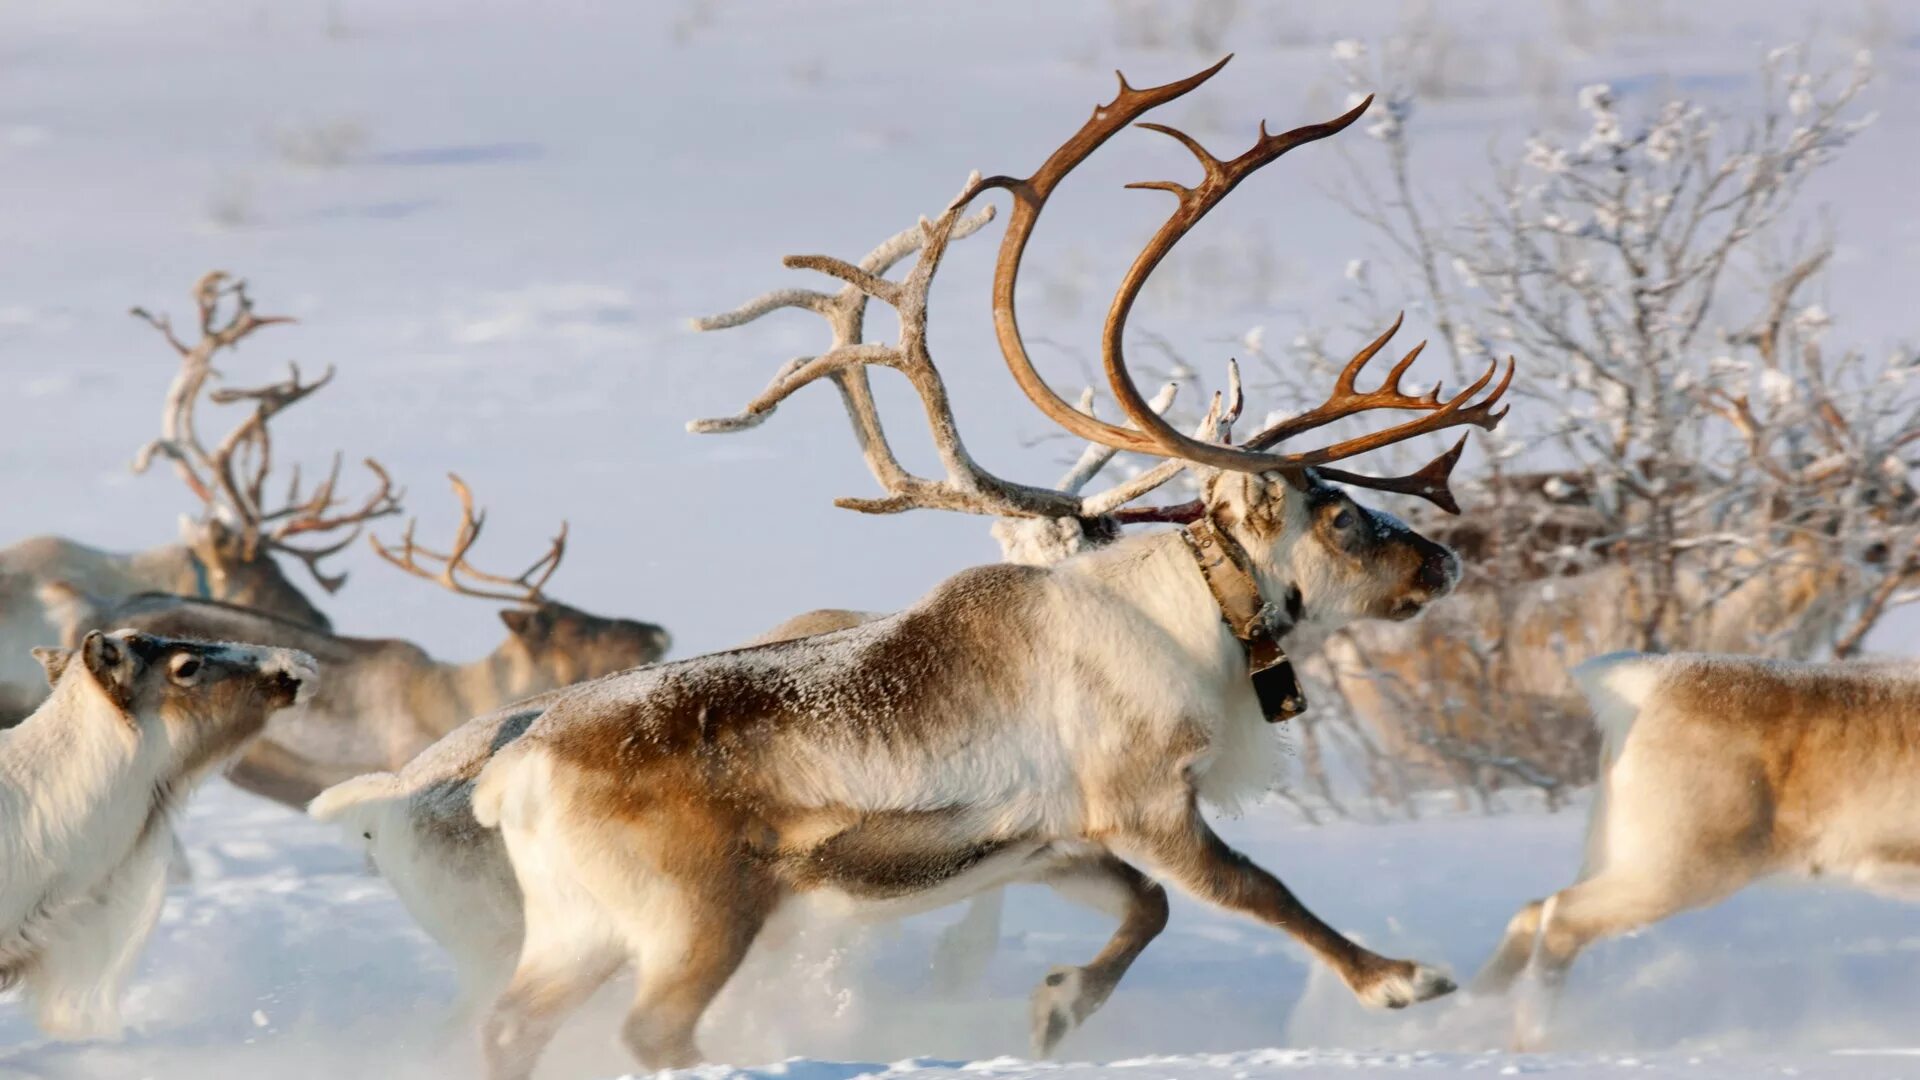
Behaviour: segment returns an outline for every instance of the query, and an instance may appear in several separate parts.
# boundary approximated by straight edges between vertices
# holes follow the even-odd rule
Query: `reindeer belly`
[[[1049,863],[1058,859],[1053,845],[1033,835],[987,836],[968,826],[968,810],[948,810],[880,812],[865,814],[809,844],[798,835],[821,827],[817,820],[787,831],[776,859],[780,876],[794,889],[835,913],[860,918],[896,918],[940,907],[1031,873],[1036,862]]]

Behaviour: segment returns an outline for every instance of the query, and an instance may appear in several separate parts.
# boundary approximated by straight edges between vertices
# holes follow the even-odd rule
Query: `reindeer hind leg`
[[[630,952],[638,975],[635,999],[621,1030],[628,1050],[648,1069],[680,1068],[703,1061],[694,1036],[700,1019],[740,965],[770,913],[772,890],[750,872],[746,871],[703,883],[659,881],[650,900],[628,920]]]
[[[1752,874],[1740,873],[1692,876],[1676,871],[1668,874],[1630,873],[1628,868],[1610,868],[1599,875],[1554,894],[1541,907],[1537,940],[1530,963],[1535,983],[1521,996],[1515,1016],[1515,1050],[1533,1050],[1545,1045],[1552,1016],[1568,971],[1577,956],[1593,943],[1655,923],[1677,913],[1721,900],[1752,879]]]
[[[1470,991],[1476,994],[1495,995],[1506,993],[1526,968],[1534,952],[1546,900],[1535,900],[1526,904],[1512,917],[1496,950],[1470,984]]]
[[[489,1080],[527,1080],[538,1058],[569,1014],[585,1002],[626,960],[624,941],[610,912],[580,881],[580,865],[569,856],[569,847],[549,819],[529,827],[503,826],[523,904],[524,920],[519,959],[512,976],[482,1026],[482,1048]]]

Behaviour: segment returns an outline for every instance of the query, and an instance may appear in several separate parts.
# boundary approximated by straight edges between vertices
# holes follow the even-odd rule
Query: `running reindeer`
[[[28,719],[0,736],[0,988],[22,985],[40,1028],[61,1038],[117,1034],[120,991],[161,909],[175,813],[197,784],[247,743],[273,713],[311,695],[317,676],[312,658],[290,650],[158,638],[131,630],[89,633],[76,649],[35,649],[53,693]]]
[[[1588,828],[1584,864],[1575,885],[1522,907],[1475,984],[1475,992],[1504,993],[1528,970],[1538,978],[1517,1014],[1516,1041],[1524,1048],[1543,1043],[1554,998],[1578,952],[1597,941],[1724,899],[1762,877],[1777,874],[1847,877],[1863,888],[1910,900],[1920,896],[1920,848],[1914,826],[1920,818],[1920,738],[1920,664],[1905,662],[1800,663],[1704,654],[1649,655],[1622,653],[1594,659],[1574,670],[1603,738],[1602,776]]]
[[[517,738],[555,695],[548,693],[473,719],[395,772],[371,773],[328,789],[309,808],[316,819],[340,823],[365,844],[371,858],[415,918],[454,958],[461,988],[459,1015],[475,1004],[490,1003],[504,988],[521,950],[524,919],[518,886],[499,832],[478,826],[471,809],[472,784],[494,753]],[[1173,462],[1097,493],[1082,493],[1118,452],[1093,442],[1051,490],[1059,505],[1076,513],[1058,518],[1023,516],[1024,506],[995,493],[1014,486],[996,479],[993,490],[974,490],[909,476],[890,451],[864,367],[833,372],[857,440],[877,481],[889,493],[888,509],[935,508],[992,516],[1006,562],[1045,565],[1119,538],[1121,520],[1151,520],[1157,511],[1128,505],[1180,474],[1185,467]],[[834,294],[779,289],[730,312],[694,322],[701,331],[733,327],[784,307],[801,307],[826,317],[835,350],[863,343],[867,294],[851,284]],[[974,899],[968,914],[941,938],[934,970],[951,984],[970,983],[991,953],[1001,916],[998,891]],[[884,618],[883,613],[824,608],[794,616],[747,644],[762,645],[839,630]],[[934,439],[962,458],[943,380],[930,363],[916,384],[932,417]],[[894,235],[859,261],[862,270],[879,276],[919,249],[924,236],[918,226]],[[1236,380],[1227,403],[1203,420],[1195,437],[1208,437],[1237,417],[1242,404]],[[771,407],[744,416],[689,424],[698,432],[738,431],[755,426],[773,411]],[[971,235],[993,218],[992,206],[956,222],[951,240]],[[1152,402],[1156,413],[1171,408],[1175,388],[1170,385]],[[1091,409],[1091,390],[1082,406]]]
[[[317,657],[329,673],[324,687],[312,700],[280,714],[229,774],[237,786],[300,809],[327,787],[370,770],[396,769],[472,715],[490,712],[522,697],[658,660],[671,644],[667,631],[654,624],[592,615],[548,597],[544,588],[565,555],[565,525],[544,555],[518,576],[493,575],[475,568],[468,559],[486,521],[464,482],[451,477],[462,511],[452,548],[442,554],[417,545],[411,521],[396,551],[371,538],[376,552],[392,564],[461,595],[515,605],[499,612],[509,637],[485,658],[464,664],[438,661],[410,641],[340,637],[235,605],[164,594],[145,594],[78,619],[69,635],[100,627],[130,627],[161,635],[250,642],[296,648]]]
[[[376,462],[366,462],[379,482],[375,490],[355,506],[339,502],[339,458],[326,481],[304,494],[296,468],[283,503],[273,505],[264,491],[273,459],[268,421],[280,410],[327,386],[333,370],[314,383],[301,383],[297,368],[289,381],[257,389],[220,389],[206,396],[215,404],[254,402],[257,408],[209,450],[196,429],[195,415],[219,356],[231,352],[261,328],[293,321],[287,317],[257,315],[244,283],[218,271],[203,276],[193,288],[201,337],[191,345],[178,338],[169,320],[137,308],[134,313],[157,328],[181,361],[167,396],[160,437],[142,449],[133,466],[143,472],[157,456],[166,458],[203,508],[199,519],[182,523],[182,542],[132,554],[107,553],[60,537],[35,537],[0,550],[0,727],[27,714],[46,693],[39,668],[30,661],[29,649],[59,641],[70,616],[60,609],[77,594],[112,603],[144,591],[167,592],[238,603],[322,632],[331,628],[326,617],[284,576],[275,554],[300,560],[329,594],[343,585],[346,575],[325,573],[320,562],[354,540],[363,522],[399,512],[398,494]]]
[[[1415,494],[1452,508],[1447,480],[1465,439],[1410,477],[1367,477],[1326,465],[1431,432],[1499,423],[1497,365],[1452,398],[1399,388],[1419,349],[1395,363],[1379,389],[1358,391],[1355,380],[1389,335],[1358,353],[1323,403],[1235,445],[1185,436],[1153,411],[1128,374],[1121,345],[1128,311],[1151,271],[1186,231],[1251,173],[1295,147],[1343,131],[1368,103],[1332,121],[1269,136],[1228,162],[1158,124],[1197,156],[1205,175],[1195,187],[1155,181],[1180,203],[1122,280],[1102,335],[1105,374],[1133,429],[1095,420],[1052,392],[1027,358],[1014,310],[1020,256],[1048,196],[1072,169],[1125,125],[1209,79],[1225,62],[1185,80],[1141,91],[1126,85],[1031,177],[976,180],[924,233],[916,266],[899,282],[837,260],[808,256],[788,263],[827,271],[898,310],[898,345],[860,344],[793,365],[746,410],[751,417],[827,374],[871,363],[900,370],[928,399],[932,367],[925,340],[926,290],[967,203],[997,187],[1015,199],[992,290],[999,342],[1018,383],[1044,413],[1078,437],[1183,463],[1205,477],[1187,528],[1127,537],[1049,568],[999,565],[960,572],[907,611],[845,630],[638,670],[552,695],[524,732],[482,769],[471,800],[477,822],[500,829],[526,905],[525,940],[516,974],[485,1026],[484,1045],[494,1077],[525,1077],[562,1018],[624,963],[635,964],[639,990],[622,1035],[649,1068],[698,1061],[694,1027],[769,919],[802,892],[872,917],[897,917],[1015,881],[1045,882],[1098,902],[1122,918],[1114,939],[1090,965],[1055,969],[1034,993],[1034,1043],[1044,1053],[1100,1005],[1168,917],[1165,893],[1140,870],[1292,933],[1372,1006],[1404,1006],[1453,988],[1437,969],[1373,954],[1322,923],[1277,879],[1228,847],[1209,827],[1199,807],[1265,784],[1278,757],[1266,725],[1299,707],[1284,691],[1284,655],[1357,618],[1410,618],[1451,589],[1459,567],[1450,551],[1350,499],[1335,483]],[[1031,516],[1081,518],[1083,501],[994,479],[942,433],[943,491],[992,491]],[[1384,409],[1418,414],[1386,430],[1288,454],[1268,449],[1345,418]],[[898,506],[885,498],[855,505],[884,512]]]

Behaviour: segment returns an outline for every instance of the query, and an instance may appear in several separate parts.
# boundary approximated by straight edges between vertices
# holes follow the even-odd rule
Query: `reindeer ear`
[[[37,647],[31,650],[33,657],[43,667],[49,688],[56,686],[74,655],[74,650],[66,648]]]
[[[144,665],[142,661],[128,643],[116,635],[109,635],[96,630],[87,634],[80,649],[85,666],[103,691],[123,711],[131,711],[135,683]]]
[[[507,632],[525,642],[538,640],[547,634],[547,621],[536,607],[508,607],[499,614],[499,620],[507,626]]]

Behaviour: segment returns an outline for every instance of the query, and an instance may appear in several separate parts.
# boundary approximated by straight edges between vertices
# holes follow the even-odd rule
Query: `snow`
[[[186,503],[170,477],[131,478],[124,463],[153,433],[172,358],[128,306],[185,314],[187,285],[216,265],[248,276],[262,311],[300,317],[251,341],[225,374],[245,384],[337,363],[336,384],[287,415],[275,449],[315,464],[334,449],[381,458],[412,489],[424,536],[444,535],[455,511],[436,496],[441,474],[456,468],[491,511],[486,548],[511,564],[569,518],[573,543],[554,595],[593,609],[667,624],[682,656],[735,643],[807,608],[895,609],[955,569],[999,555],[983,523],[930,512],[872,519],[832,508],[833,496],[873,494],[832,392],[803,392],[748,434],[690,436],[687,419],[734,414],[783,362],[825,343],[816,318],[799,312],[708,335],[684,324],[775,287],[826,283],[778,264],[785,253],[858,254],[943,204],[967,173],[1028,170],[1111,92],[1115,65],[1144,85],[1198,70],[1211,54],[1142,47],[1114,26],[1125,4],[532,3],[437,0],[72,0],[0,8],[0,543],[43,531],[126,549],[167,542]],[[1462,999],[1370,1016],[1280,935],[1180,902],[1169,930],[1065,1054],[1099,1065],[1025,1063],[1025,994],[1049,965],[1091,957],[1107,925],[1040,892],[1018,893],[981,988],[947,993],[927,984],[926,962],[944,913],[791,959],[760,957],[724,998],[704,1038],[723,1061],[783,1064],[700,1074],[830,1080],[870,1075],[1267,1076],[1430,1074],[1920,1076],[1920,934],[1908,909],[1845,891],[1763,888],[1592,951],[1576,968],[1555,1054],[1508,1057],[1499,1010]],[[174,888],[127,1005],[135,1030],[122,1044],[49,1044],[0,1003],[0,1076],[469,1076],[477,1063],[468,1028],[446,1028],[450,970],[380,882],[327,830],[216,784],[193,803],[184,827],[196,880]],[[1869,43],[1883,71],[1869,103],[1881,117],[1816,185],[1841,245],[1820,304],[1841,339],[1878,353],[1906,334],[1920,229],[1912,210],[1920,28],[1905,9],[1708,0],[1556,52],[1555,100],[1602,81],[1623,101],[1676,90],[1731,109],[1754,92],[1758,59],[1813,27],[1838,59]],[[1268,806],[1225,829],[1334,922],[1381,948],[1472,972],[1517,904],[1566,883],[1580,856],[1577,814],[1440,815],[1414,824],[1306,827]],[[1333,300],[1354,265],[1386,296],[1402,290],[1379,243],[1325,198],[1338,157],[1309,147],[1249,184],[1193,235],[1135,321],[1181,340],[1205,374],[1253,327],[1275,342],[1317,329],[1359,338]],[[1038,360],[1069,397],[1087,378],[1109,289],[1167,207],[1121,183],[1191,174],[1178,146],[1123,134],[1067,184],[1031,247],[1026,321]],[[1240,56],[1201,98],[1168,111],[1221,154],[1239,152],[1262,115],[1281,126],[1330,116],[1347,92],[1331,53],[1338,39],[1374,42],[1408,12],[1385,3],[1319,14],[1248,4],[1226,41]],[[1423,103],[1409,123],[1434,198],[1450,202],[1483,177],[1489,140],[1516,157],[1543,107],[1525,93],[1516,59],[1554,40],[1553,5],[1438,4],[1446,27],[1481,50],[1457,96]],[[934,291],[933,341],[973,455],[1015,478],[1052,478],[1061,456],[996,359],[985,302],[992,239],[956,243]],[[324,605],[345,632],[409,637],[452,659],[482,655],[500,634],[483,607],[398,578],[358,546],[342,558],[354,579]],[[613,1041],[621,994],[609,991],[561,1036],[546,1076],[614,1076],[633,1067]],[[908,466],[930,467],[909,394],[880,380]],[[1879,633],[1880,649],[1911,654],[1920,619],[1911,613]]]
[[[1027,993],[1051,965],[1091,958],[1112,926],[1036,888],[1013,890],[1001,944],[977,987],[941,988],[927,972],[935,940],[953,912],[803,942],[796,956],[756,955],[723,996],[701,1035],[720,1061],[781,1064],[693,1069],[696,1076],[836,1080],[860,1076],[1221,1077],[1438,1074],[1616,1077],[1625,1071],[1703,1077],[1920,1075],[1912,1023],[1920,993],[1912,973],[1920,945],[1909,908],[1848,890],[1766,886],[1593,950],[1576,966],[1563,1012],[1563,1047],[1548,1055],[1504,1055],[1505,1014],[1497,1004],[1458,997],[1396,1013],[1370,1013],[1281,934],[1176,897],[1171,924],[1089,1026],[1068,1038],[1060,1065],[1024,1061]],[[273,1075],[278,1080],[359,1074],[415,1080],[474,1075],[478,1057],[469,1029],[449,1025],[451,968],[376,876],[327,829],[216,783],[193,802],[182,827],[195,881],[175,886],[126,1005],[131,1032],[121,1044],[48,1043],[17,1010],[0,1009],[0,1077]],[[1377,948],[1473,971],[1521,901],[1567,883],[1578,861],[1582,808],[1553,815],[1530,810],[1483,818],[1442,810],[1413,824],[1301,826],[1273,807],[1222,824],[1228,840],[1280,875],[1326,918]],[[613,1039],[627,990],[611,986],[561,1033],[544,1076],[617,1076],[633,1067]]]

